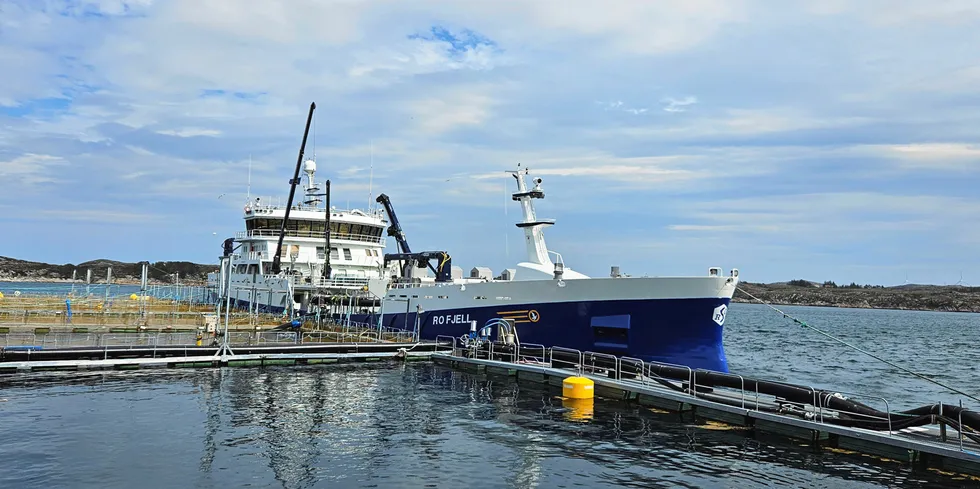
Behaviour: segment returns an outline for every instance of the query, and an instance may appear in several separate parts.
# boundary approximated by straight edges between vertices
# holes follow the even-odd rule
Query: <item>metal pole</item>
[[[331,183],[329,179],[327,179],[325,185],[325,252],[323,276],[328,287],[332,273],[330,260],[331,258],[330,252],[331,242],[331,232],[330,193]]]
[[[230,293],[231,289],[231,273],[233,262],[234,254],[230,254],[228,258],[227,289],[228,292],[226,302],[225,314],[224,331],[221,349],[220,348],[222,360],[225,358],[226,352],[230,350],[228,346],[228,331],[229,327],[230,305],[231,297]]]
[[[140,317],[145,320],[146,314],[146,304],[145,302],[147,285],[148,281],[148,263],[143,261],[141,268],[141,283],[139,303],[140,309]]]
[[[110,285],[112,272],[112,268],[110,265],[107,269],[106,281],[105,300],[106,304],[108,302]]]
[[[384,309],[385,301],[385,297],[381,297],[380,312],[378,320],[378,336],[380,342],[382,335],[383,323]]]

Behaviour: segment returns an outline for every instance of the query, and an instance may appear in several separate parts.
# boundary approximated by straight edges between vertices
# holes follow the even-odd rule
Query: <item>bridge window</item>
[[[339,253],[338,248],[331,248],[331,259],[334,260],[339,260]]]
[[[352,256],[351,251],[349,248],[343,248],[345,260],[349,260],[348,261],[352,260]]]

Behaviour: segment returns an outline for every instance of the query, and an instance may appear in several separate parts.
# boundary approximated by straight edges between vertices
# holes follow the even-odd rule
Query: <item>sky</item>
[[[633,276],[704,275],[711,266],[738,268],[744,281],[771,282],[800,278],[891,285],[919,283],[980,285],[980,1],[826,0],[820,2],[729,0],[512,1],[388,0],[5,0],[0,9],[0,255],[52,263],[77,263],[92,259],[217,261],[222,240],[243,228],[242,211],[247,193],[286,200],[310,102],[317,105],[306,154],[316,154],[320,178],[331,178],[335,206],[367,208],[380,191],[389,195],[414,249],[447,250],[461,267],[488,266],[496,273],[524,257],[512,179],[505,172],[521,164],[542,178],[546,198],[538,203],[538,216],[557,220],[545,233],[549,248],[562,254],[566,266],[593,276],[607,276],[612,265]]]

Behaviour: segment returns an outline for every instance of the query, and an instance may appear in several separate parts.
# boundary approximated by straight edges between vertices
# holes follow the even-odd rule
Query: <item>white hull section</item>
[[[413,308],[417,305],[426,311],[448,310],[490,306],[500,307],[517,304],[537,304],[598,301],[715,298],[731,299],[739,279],[732,277],[644,277],[640,278],[597,278],[560,281],[554,280],[535,280],[490,282],[462,284],[448,284],[420,287],[392,288],[386,295],[386,302],[410,300]]]

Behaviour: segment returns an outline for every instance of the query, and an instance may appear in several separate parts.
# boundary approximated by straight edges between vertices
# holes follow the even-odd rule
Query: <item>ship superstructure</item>
[[[315,180],[316,162],[308,158],[303,167],[306,175],[303,201],[291,207],[282,237],[280,273],[273,273],[273,264],[286,212],[286,206],[264,203],[260,198],[250,199],[243,208],[244,229],[224,243],[224,257],[231,256],[231,298],[238,305],[262,312],[284,312],[288,314],[315,310],[329,296],[358,296],[370,284],[375,284],[385,277],[383,253],[386,239],[384,233],[387,223],[383,210],[338,209],[332,206],[328,212],[322,198],[323,194]],[[220,272],[209,275],[209,283],[215,286],[221,282]]]

